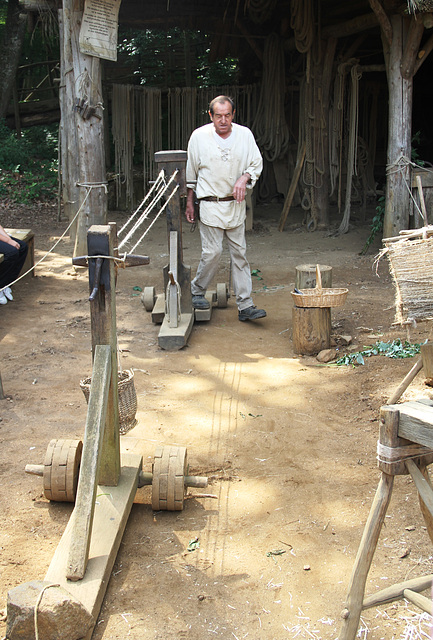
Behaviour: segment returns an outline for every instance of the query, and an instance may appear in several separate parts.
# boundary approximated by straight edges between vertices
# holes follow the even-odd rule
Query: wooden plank
[[[169,238],[170,270],[174,283],[170,282],[168,286],[167,296],[168,296],[167,304],[168,318],[170,328],[178,328],[178,312],[180,308],[180,302],[179,298],[180,294],[180,288],[178,292],[178,231],[170,231]]]
[[[160,347],[166,350],[178,350],[185,346],[192,329],[194,320],[194,313],[187,314],[183,312],[177,327],[173,328],[169,327],[168,319],[164,318],[158,337],[158,342]]]
[[[75,507],[71,518],[73,522],[70,546],[67,567],[67,579],[72,580],[81,580],[84,576],[87,566],[94,513],[101,450],[104,433],[111,373],[111,349],[109,345],[96,345],[92,378],[85,431],[85,435]]]
[[[410,441],[433,449],[433,410],[427,411],[425,407],[416,407],[401,405],[400,410],[400,416],[398,432],[399,437],[405,438]]]
[[[110,486],[117,484],[120,471],[120,453],[118,389],[117,333],[116,322],[115,267],[113,259],[103,260],[97,297],[90,302],[90,306],[92,337],[92,353],[97,345],[110,345],[112,362],[110,391],[108,397],[107,414],[100,466],[99,484]],[[93,225],[88,232],[88,255],[114,256],[117,243],[117,235],[115,222],[108,225]],[[96,260],[89,260],[89,291],[93,290],[96,270]]]
[[[73,523],[71,517],[54,555],[45,577],[47,581],[60,585],[81,602],[93,617],[95,624],[101,607],[104,596],[133,502],[138,484],[138,478],[142,465],[142,456],[135,454],[122,454],[121,465],[121,471],[118,486],[108,488],[99,486],[97,490],[97,495],[87,569],[83,579],[74,583],[66,579],[68,552],[71,540]],[[91,628],[84,640],[90,640],[93,630]]]
[[[151,318],[153,323],[157,324],[161,324],[163,322],[165,314],[165,294],[159,294],[156,299],[155,304],[151,313]]]

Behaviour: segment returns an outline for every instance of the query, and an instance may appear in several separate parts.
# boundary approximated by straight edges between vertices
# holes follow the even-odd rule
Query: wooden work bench
[[[392,404],[418,372],[423,368],[427,378],[431,376],[433,360],[433,345],[426,344],[421,347],[422,359],[416,363],[392,398],[391,402],[381,408],[378,448],[378,464],[381,475],[375,496],[359,547],[351,577],[343,616],[343,621],[338,640],[355,640],[362,611],[368,608],[375,607],[403,598],[433,616],[433,605],[431,597],[432,574],[410,579],[365,597],[365,586],[392,494],[395,476],[410,474],[418,492],[421,511],[424,518],[429,537],[433,541],[433,489],[428,472],[428,466],[433,463],[433,400],[425,399],[397,404]],[[427,589],[428,595],[420,594]]]

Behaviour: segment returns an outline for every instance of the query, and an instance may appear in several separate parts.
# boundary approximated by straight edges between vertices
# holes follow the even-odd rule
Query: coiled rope
[[[353,176],[357,170],[357,149],[358,127],[358,112],[359,90],[359,81],[362,76],[361,68],[357,60],[353,63],[350,70],[351,76],[350,112],[349,117],[349,136],[347,158],[347,172],[346,183],[345,206],[343,217],[336,235],[347,233],[349,229],[349,225],[351,209],[352,184]]]
[[[274,33],[268,36],[265,43],[263,63],[263,75],[259,101],[255,118],[252,127],[258,145],[266,159],[270,162],[284,157],[289,149],[290,134],[286,119],[284,106],[285,74],[284,53],[282,39]]]

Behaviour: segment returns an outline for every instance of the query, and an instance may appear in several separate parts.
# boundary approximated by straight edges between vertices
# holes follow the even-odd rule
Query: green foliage
[[[407,358],[412,357],[420,353],[420,349],[421,345],[417,343],[411,343],[407,341],[402,342],[399,338],[390,342],[377,341],[373,346],[364,348],[364,350],[346,355],[342,357],[335,362],[336,365],[347,365],[351,364],[353,366],[366,364],[364,358],[376,355],[384,355],[390,358]]]
[[[189,86],[196,87],[202,87],[235,83],[238,67],[237,59],[231,58],[209,63],[210,43],[210,36],[201,32],[173,28],[166,31],[157,29],[136,31],[131,29],[119,29],[119,58],[124,58],[127,63],[133,66],[137,84],[168,88]]]
[[[385,212],[385,196],[380,196],[378,199],[378,204],[376,207],[376,213],[372,221],[372,226],[370,234],[365,243],[363,248],[360,253],[360,255],[365,255],[368,249],[374,240],[377,234],[382,232]]]
[[[50,199],[55,197],[57,193],[58,174],[57,167],[57,127],[35,127],[25,130],[20,138],[0,120],[0,197],[19,203],[27,203],[41,199]]]
[[[411,160],[419,166],[422,167],[426,164],[425,163],[422,159],[421,161],[417,148],[413,145],[420,145],[421,143],[421,131],[417,131],[413,136],[411,142]]]

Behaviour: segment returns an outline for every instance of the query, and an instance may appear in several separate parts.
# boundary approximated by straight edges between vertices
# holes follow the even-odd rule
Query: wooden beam
[[[433,49],[433,33],[423,47],[419,50],[417,58],[418,58],[414,66],[414,76],[425,61]]]
[[[398,431],[400,437],[405,438],[411,442],[419,444],[429,448],[433,448],[433,408],[429,407],[421,407],[408,406],[408,402],[401,405],[394,405],[400,409],[400,417]]]
[[[396,404],[404,392],[410,384],[415,378],[418,373],[420,372],[423,367],[423,361],[420,357],[405,377],[398,387],[394,392],[387,402],[388,405]]]
[[[376,16],[381,28],[385,38],[389,45],[391,45],[393,35],[393,31],[391,23],[382,5],[379,0],[369,0],[369,3],[373,11]]]
[[[363,604],[363,609],[367,609],[379,605],[388,603],[401,598],[405,590],[409,589],[413,591],[422,591],[428,588],[431,588],[433,576],[433,574],[428,575],[417,578],[414,578],[388,587],[365,598]]]
[[[433,604],[431,598],[427,598],[427,597],[407,589],[403,594],[404,598],[431,616],[433,615]]]
[[[92,337],[92,350],[94,354],[97,345],[110,345],[112,361],[110,390],[108,398],[108,409],[100,465],[99,484],[110,486],[116,485],[119,477],[120,468],[118,385],[117,335],[116,322],[115,266],[113,259],[105,259],[102,265],[97,295],[90,302],[90,306]],[[88,256],[114,256],[114,251],[117,244],[117,237],[115,223],[108,225],[93,225],[88,231]],[[89,260],[89,292],[94,289],[96,277],[96,260]]]
[[[236,25],[239,30],[245,38],[253,51],[255,53],[261,64],[263,64],[263,51],[258,47],[257,43],[253,37],[248,33],[244,26],[240,21],[236,21]]]
[[[111,374],[111,352],[110,345],[96,345],[85,431],[85,435],[75,507],[71,517],[72,523],[71,541],[68,558],[66,578],[74,581],[83,579],[87,566],[95,504],[99,467],[100,454],[104,432],[107,410],[107,403]]]
[[[378,26],[378,19],[374,13],[369,13],[347,21],[343,23],[333,25],[324,28],[321,33],[321,37],[324,39],[331,37],[340,38],[356,34],[357,33],[374,28]],[[286,39],[284,46],[286,51],[296,50],[295,38]]]
[[[106,488],[99,487],[94,517],[87,570],[82,581],[72,582],[66,579],[66,569],[72,531],[72,523],[70,519],[44,579],[55,584],[59,584],[82,603],[91,614],[95,624],[97,620],[104,596],[107,587],[137,489],[139,473],[142,466],[142,456],[135,454],[122,454],[122,464],[119,484],[115,487]],[[90,640],[93,629],[91,629],[83,640]]]
[[[407,38],[405,44],[404,50],[401,63],[401,70],[402,76],[406,79],[410,79],[414,74],[415,63],[424,29],[424,25],[422,21],[414,16],[412,16],[410,20],[410,24]]]

